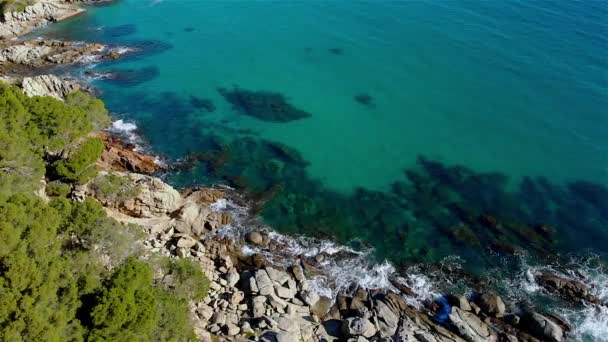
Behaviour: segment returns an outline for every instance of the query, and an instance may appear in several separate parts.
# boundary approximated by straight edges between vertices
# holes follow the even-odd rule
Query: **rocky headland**
[[[196,260],[211,281],[209,294],[203,301],[190,303],[190,318],[200,341],[421,341],[563,341],[569,339],[571,327],[566,320],[551,313],[535,310],[527,305],[506,302],[496,293],[482,289],[468,293],[447,293],[431,298],[422,298],[401,276],[388,275],[389,287],[375,288],[354,283],[347,288],[329,295],[314,286],[314,279],[336,277],[323,268],[324,259],[336,256],[321,254],[284,254],[288,243],[271,232],[256,226],[235,228],[235,218],[225,205],[239,199],[237,194],[226,188],[197,188],[177,190],[154,175],[164,170],[154,157],[136,151],[134,147],[107,131],[97,133],[106,146],[97,166],[102,170],[97,178],[72,190],[70,197],[77,201],[90,197],[101,203],[110,216],[121,222],[140,225],[146,234],[139,242],[146,252],[144,258],[159,255]],[[37,73],[55,65],[74,64],[86,57],[115,58],[120,57],[101,44],[52,41],[28,41],[8,40],[42,25],[80,13],[73,1],[43,0],[19,13],[7,13],[0,27],[0,69],[3,79],[20,85],[28,96],[48,95],[61,99],[67,94],[82,87],[77,82],[52,75],[26,75],[15,70]],[[607,305],[594,295],[594,291],[581,282],[558,273],[539,272],[533,275],[537,285],[562,300],[574,303]],[[118,185],[118,192],[108,193],[101,184],[109,178]],[[168,276],[159,271],[154,276],[157,280]]]

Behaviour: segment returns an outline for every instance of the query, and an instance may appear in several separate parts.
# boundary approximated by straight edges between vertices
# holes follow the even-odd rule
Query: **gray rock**
[[[297,334],[282,331],[276,334],[276,341],[279,342],[291,342],[298,341],[299,339]]]
[[[226,274],[226,280],[228,284],[230,287],[234,287],[238,282],[240,278],[240,276],[236,271],[232,270]]]
[[[25,77],[22,82],[22,89],[25,94],[30,97],[35,96],[51,96],[61,100],[69,93],[73,92],[80,89],[80,85],[75,81],[61,79],[53,75],[39,75],[41,76],[29,77]]]
[[[449,315],[449,319],[456,328],[461,336],[466,340],[470,342],[482,342],[489,341],[494,342],[498,340],[496,335],[491,332],[489,327],[476,316],[472,313],[464,311],[456,307],[452,307],[452,311]]]
[[[190,255],[190,253],[189,249],[181,247],[176,249],[176,255],[182,258],[186,257]]]
[[[259,290],[255,276],[251,276],[249,279],[248,284],[249,285],[248,288],[251,293],[255,293],[254,294],[259,292]]]
[[[308,305],[312,307],[313,306],[319,301],[320,297],[316,292],[312,291],[304,291],[300,293],[300,296],[304,302]]]
[[[287,302],[277,296],[273,294],[267,296],[269,301],[269,303],[275,310],[280,311],[284,311],[288,304]]]
[[[289,299],[294,298],[296,292],[288,288],[281,286],[277,286],[276,289],[276,293],[280,298]]]
[[[322,318],[326,315],[330,308],[332,304],[332,303],[331,299],[324,296],[321,296],[316,302],[315,304],[311,306],[310,310],[312,314],[320,318]]]
[[[282,285],[286,283],[290,278],[290,277],[286,272],[270,267],[266,267],[265,269],[270,279],[274,282],[279,285]]]
[[[523,329],[529,332],[533,335],[544,340],[556,342],[560,342],[563,341],[563,331],[561,327],[554,322],[548,318],[544,316],[537,313],[531,312],[533,313],[526,313],[521,319],[521,325]]]
[[[264,241],[263,237],[259,232],[255,231],[250,231],[252,232],[247,233],[246,237],[246,241],[252,244],[259,246],[264,246]]]
[[[463,295],[458,295],[448,294],[446,297],[450,305],[458,307],[463,310],[466,311],[471,311],[471,307],[467,298]]]
[[[240,328],[237,326],[233,324],[230,324],[226,326],[226,334],[229,336],[234,336],[240,333]]]
[[[246,321],[241,324],[240,329],[243,334],[253,334],[254,332],[254,331],[251,327],[249,323],[249,322],[246,322]]]
[[[189,237],[183,236],[185,237],[181,237],[177,242],[176,246],[178,247],[187,248],[191,248],[195,246],[197,241]]]
[[[206,321],[207,321],[212,317],[214,313],[212,308],[207,305],[202,305],[198,307],[196,311],[200,318]]]
[[[399,321],[399,315],[391,310],[391,308],[381,300],[374,300],[374,307],[375,315],[379,332],[381,337],[390,337],[394,335],[398,327]]]
[[[486,292],[481,295],[476,301],[479,306],[483,312],[490,316],[499,318],[503,317],[506,311],[506,307],[504,303],[500,297],[494,293],[490,292]]]
[[[261,295],[269,295],[274,293],[274,287],[272,281],[267,272],[263,269],[258,269],[255,273],[255,278],[257,286]]]
[[[366,338],[369,338],[375,335],[377,331],[375,327],[368,319],[356,317],[352,317],[346,319],[342,321],[342,331],[345,335],[350,337],[355,336],[362,336]]]
[[[367,341],[369,340],[362,336],[358,336],[356,337],[352,337],[347,340],[347,342],[369,342]]]

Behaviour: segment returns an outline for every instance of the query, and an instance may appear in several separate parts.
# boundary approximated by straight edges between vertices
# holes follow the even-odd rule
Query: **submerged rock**
[[[375,106],[375,102],[372,96],[366,93],[361,93],[354,96],[354,99],[356,102],[369,108],[374,108]]]
[[[210,99],[203,98],[194,96],[190,96],[190,104],[195,108],[204,110],[208,112],[213,112],[217,109],[216,108],[212,100]]]
[[[287,122],[306,118],[312,115],[289,104],[284,96],[280,93],[265,91],[254,91],[246,90],[235,87],[231,90],[224,88],[218,89],[219,93],[230,103],[232,104],[234,109],[240,113],[246,115],[251,116],[264,121],[277,122]]]

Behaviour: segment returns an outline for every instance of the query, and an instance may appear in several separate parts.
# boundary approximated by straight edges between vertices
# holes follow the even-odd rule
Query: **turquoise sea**
[[[357,247],[375,246],[378,257],[402,264],[423,261],[435,262],[448,255],[460,255],[476,268],[489,262],[492,253],[511,254],[518,248],[537,255],[590,251],[601,254],[608,251],[608,11],[607,2],[475,1],[398,2],[394,1],[160,1],[127,0],[92,8],[84,15],[47,28],[42,35],[107,43],[117,47],[131,47],[135,51],[120,60],[89,65],[72,72],[95,85],[116,119],[136,124],[148,148],[170,160],[187,160],[188,167],[167,177],[178,186],[223,182],[245,190],[265,203],[258,211],[278,231],[334,238]],[[112,72],[114,79],[91,78],[92,72]]]
[[[373,248],[378,261],[387,259],[399,268],[422,262],[435,264],[450,256],[458,256],[468,271],[477,272],[509,266],[508,258],[526,256],[527,262],[540,263],[597,254],[603,268],[608,250],[608,2],[598,1],[251,1],[126,0],[90,9],[88,13],[42,30],[43,36],[101,42],[132,51],[120,60],[87,64],[70,72],[97,87],[116,120],[137,125],[144,147],[183,167],[165,176],[176,186],[224,183],[247,192],[256,202],[256,213],[279,232],[332,239],[359,249]]]

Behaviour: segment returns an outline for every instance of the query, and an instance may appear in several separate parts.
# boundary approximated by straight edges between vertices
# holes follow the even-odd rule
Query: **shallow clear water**
[[[48,28],[43,34],[71,39],[94,40],[138,49],[136,54],[116,62],[107,62],[75,71],[79,77],[86,70],[119,72],[119,80],[91,80],[115,116],[136,124],[151,149],[175,161],[197,153],[193,168],[169,176],[174,185],[223,182],[246,189],[268,202],[259,213],[279,231],[331,237],[352,245],[376,247],[378,257],[396,262],[435,261],[452,254],[461,255],[475,267],[491,262],[489,256],[524,249],[533,254],[590,251],[606,254],[608,241],[608,87],[608,10],[605,2],[388,2],[332,2],[159,1],[127,0],[92,9],[87,14]],[[311,116],[287,122],[269,122],[245,114],[247,109],[232,106],[217,88],[275,92],[284,95],[289,104]]]

